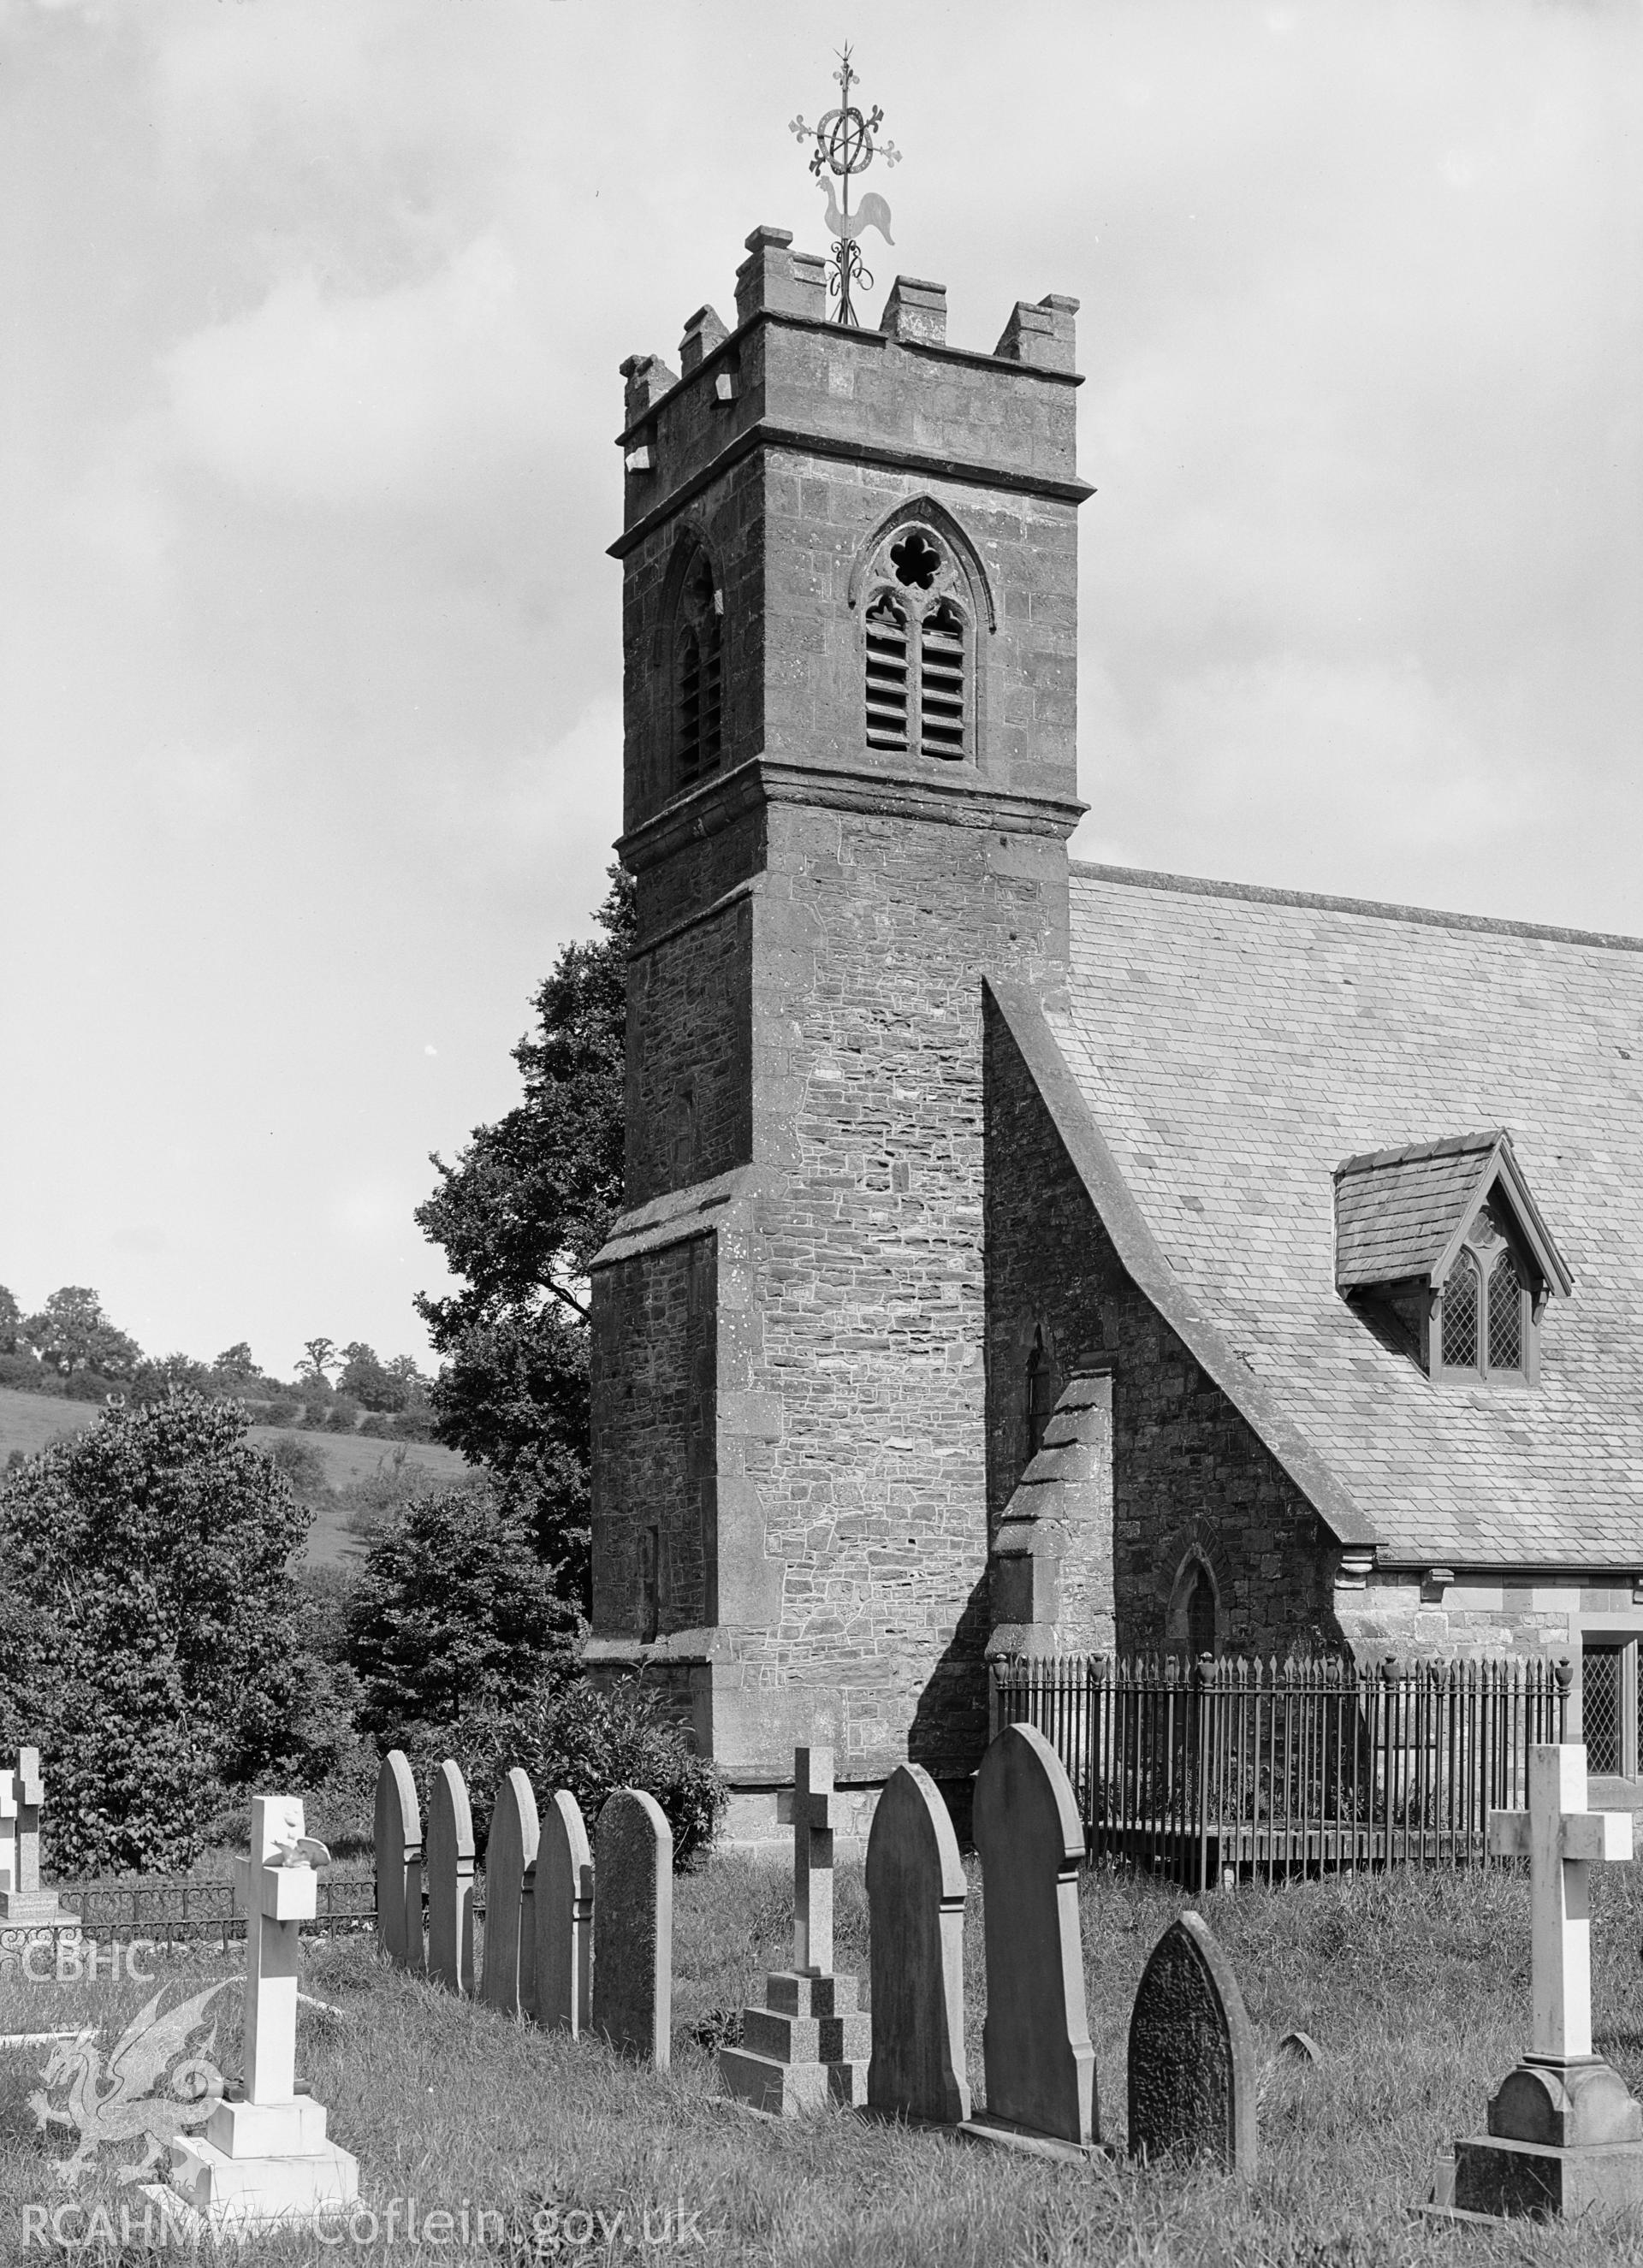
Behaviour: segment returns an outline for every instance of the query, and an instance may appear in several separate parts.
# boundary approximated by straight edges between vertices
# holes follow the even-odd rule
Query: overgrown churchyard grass
[[[335,2137],[360,2158],[363,2202],[379,2215],[377,2241],[324,2249],[309,2237],[259,2240],[253,2257],[275,2268],[323,2260],[689,2258],[817,2268],[849,2262],[954,2268],[1020,2263],[1249,2264],[1249,2268],[1366,2268],[1379,2263],[1643,2262],[1643,2218],[1599,2229],[1516,2226],[1479,2230],[1413,2219],[1439,2147],[1482,2126],[1486,2095],[1528,2043],[1529,2014],[1527,1880],[1520,1875],[1396,1875],[1211,1895],[1201,1904],[1236,1968],[1262,2053],[1261,2170],[1247,2189],[1207,2174],[1103,2163],[1082,2171],[829,2113],[774,2125],[718,2107],[711,2041],[788,1955],[792,1888],[785,1867],[726,1855],[676,1881],[674,2069],[664,2077],[624,2066],[602,2046],[540,2033],[388,1970],[361,1940],[306,1948],[303,1989],[352,2013],[301,2010],[298,2071],[329,2108]],[[1147,1954],[1185,1898],[1147,1879],[1097,1872],[1083,1886],[1083,1946],[1104,2135],[1122,2139],[1128,2013]],[[1620,1867],[1594,1871],[1594,1992],[1598,2045],[1634,2088],[1643,2087],[1643,1881]],[[49,2162],[65,2145],[38,2140],[26,2103],[46,2051],[0,2054],[0,2261],[23,2260],[23,2205],[59,2199]],[[141,1985],[36,1986],[0,1981],[0,2030],[37,2030],[97,2021],[106,2046],[146,1997]],[[387,2203],[415,2197],[417,2214],[483,2205],[527,2231],[539,2213],[556,2214],[549,2248],[385,2243]],[[969,2077],[982,2102],[983,1957],[980,1884],[973,1870],[966,1940]],[[867,1970],[866,1906],[859,1864],[838,1874],[838,1966]],[[1320,2067],[1279,2058],[1282,2034],[1299,2025],[1323,2045]],[[112,2152],[80,2197],[119,2213]],[[217,1955],[163,1968],[189,1990],[225,1969]],[[646,2212],[654,2235],[683,2203],[685,2242],[643,2243]],[[235,2067],[237,2013],[228,1994],[218,2054]],[[92,2250],[79,2257],[150,2263],[178,2256]]]

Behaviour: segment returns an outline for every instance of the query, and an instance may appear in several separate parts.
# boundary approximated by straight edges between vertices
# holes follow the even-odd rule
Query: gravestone
[[[1069,2154],[1084,2154],[1098,2145],[1095,2066],[1086,2013],[1077,1891],[1086,1840],[1071,1785],[1057,1756],[1037,1728],[1017,1723],[1005,1727],[985,1752],[974,1789],[973,1834],[982,1859],[987,1998],[983,2038],[987,2109],[966,2125],[983,2139],[1049,2141]]]
[[[418,1972],[424,1967],[423,1915],[423,1843],[420,1809],[409,1760],[396,1749],[385,1756],[377,1781],[373,1837],[379,1947],[394,1964]]]
[[[923,1767],[900,1765],[884,1786],[873,1818],[866,1867],[871,1940],[872,2052],[867,2081],[867,2106],[875,2113],[915,2121],[959,2124],[971,2117],[964,2044],[962,1932],[967,1886],[954,1827],[945,1800]]]
[[[6,1785],[0,1806],[4,1814],[4,1843],[8,1847],[7,1885],[0,1890],[0,1922],[15,1927],[78,1931],[78,1917],[61,1905],[55,1889],[42,1889],[40,1879],[41,1814],[45,1797],[39,1749],[26,1745],[18,1750],[15,1764],[4,1777]]]
[[[440,1764],[432,1786],[427,1843],[429,1975],[455,1992],[468,1994],[474,1991],[474,1889],[475,1849],[470,1808],[463,1778],[454,1761],[447,1759]]]
[[[785,2116],[831,2101],[862,2102],[872,2024],[858,2007],[858,1978],[833,1973],[834,1755],[830,1747],[811,1746],[795,1749],[793,1968],[767,1976],[765,2007],[743,2010],[741,2044],[720,2048],[717,2062],[720,2080],[732,2098],[772,2116]]]
[[[1633,1822],[1629,1814],[1588,1810],[1586,1750],[1580,1743],[1533,1746],[1529,1752],[1528,1809],[1490,1814],[1491,1852],[1529,1858],[1533,2021],[1530,2050],[1489,2099],[1485,2134],[1456,2141],[1452,2161],[1440,2159],[1432,2201],[1438,2208],[1492,2216],[1526,2214],[1573,2218],[1588,2210],[1643,2202],[1643,2108],[1592,2046],[1589,1938],[1589,1868],[1593,1863],[1632,1859]]]
[[[536,2020],[542,2026],[566,2029],[575,2037],[590,2029],[592,2008],[592,1947],[594,1878],[591,1849],[580,1808],[569,1791],[558,1790],[542,1817],[537,1855],[534,1895]]]
[[[1253,2032],[1230,1963],[1201,1916],[1190,1909],[1170,1926],[1154,1948],[1140,1981],[1131,2020],[1128,2047],[1129,2154],[1151,2161],[1164,2156],[1207,2157],[1238,2175],[1251,2175],[1256,2164],[1257,2074]]]
[[[247,1962],[243,2018],[243,2079],[213,2110],[203,2136],[181,2136],[171,2144],[170,2186],[217,2228],[255,2229],[284,2222],[307,2222],[352,2204],[357,2194],[357,2161],[328,2139],[326,2108],[294,2084],[299,1925],[317,1914],[317,1878],[313,1859],[325,1860],[323,1847],[306,1841],[302,1802],[293,1798],[253,1797],[250,1856],[234,1862],[235,1889],[247,1912]]]
[[[667,1818],[652,1795],[624,1787],[611,1793],[600,1811],[594,1835],[595,1901],[592,2027],[621,2050],[666,2071],[670,2061],[673,1837]]]
[[[533,1898],[539,1839],[539,1821],[534,1793],[526,1772],[516,1767],[508,1771],[496,1795],[487,1845],[485,1868],[486,1904],[482,1997],[487,2004],[508,2014],[532,2014],[534,2004],[535,1935]]]

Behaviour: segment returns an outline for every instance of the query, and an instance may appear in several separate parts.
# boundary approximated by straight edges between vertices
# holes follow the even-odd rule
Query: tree
[[[369,1344],[355,1341],[343,1349],[343,1366],[337,1381],[338,1391],[357,1402],[366,1410],[379,1412],[395,1411],[404,1407],[407,1397],[405,1388],[393,1372],[383,1365]]]
[[[102,1308],[99,1294],[90,1287],[69,1285],[51,1293],[41,1312],[26,1320],[24,1333],[43,1359],[65,1375],[84,1368],[116,1380],[132,1375],[144,1358],[136,1342],[114,1327]]]
[[[555,1587],[554,1571],[537,1556],[529,1520],[482,1479],[411,1498],[374,1532],[346,1609],[349,1659],[364,1690],[357,1721],[385,1748],[417,1742],[416,1727],[446,1729],[469,1712],[512,1709],[555,1660],[569,1674],[576,1619]]]
[[[209,1390],[212,1374],[203,1366],[179,1351],[161,1358],[143,1360],[137,1367],[130,1389],[133,1401],[144,1403],[161,1401],[174,1388],[190,1388],[202,1393]]]
[[[304,1351],[306,1361],[298,1367],[298,1379],[310,1378],[322,1384],[328,1383],[327,1373],[339,1365],[335,1343],[328,1337],[318,1336],[305,1343]]]
[[[416,1217],[464,1288],[446,1297],[420,1294],[416,1303],[446,1364],[431,1390],[438,1436],[495,1475],[508,1502],[529,1508],[540,1550],[558,1565],[566,1594],[586,1602],[588,1580],[588,1270],[621,1201],[623,1187],[627,954],[634,930],[632,881],[613,866],[608,894],[596,917],[604,937],[567,946],[533,1000],[538,1022],[512,1052],[524,1079],[524,1100],[497,1123],[478,1128],[453,1166],[433,1155],[441,1183]]]
[[[188,1864],[198,1852],[225,1791],[264,1777],[321,1776],[340,1737],[328,1672],[300,1645],[289,1563],[312,1518],[268,1459],[247,1443],[246,1417],[235,1403],[176,1390],[151,1406],[111,1409],[88,1431],[56,1443],[0,1479],[0,1548],[8,1641],[0,1646],[0,1739],[34,1742],[50,1756],[56,1785],[48,1815],[56,1864],[71,1871]]]
[[[22,1320],[22,1314],[18,1301],[7,1287],[0,1285],[0,1353],[10,1353],[15,1351]]]
[[[263,1375],[255,1361],[248,1343],[238,1342],[217,1355],[210,1367],[221,1383],[231,1388],[242,1387],[262,1381]]]
[[[387,1366],[388,1373],[403,1389],[404,1398],[400,1407],[409,1409],[424,1409],[428,1403],[430,1381],[424,1374],[412,1357],[402,1355],[393,1358]]]

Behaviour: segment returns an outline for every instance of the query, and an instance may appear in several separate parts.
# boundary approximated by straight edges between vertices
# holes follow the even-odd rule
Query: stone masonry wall
[[[755,1149],[760,1169],[748,1257],[751,1298],[721,1329],[719,1465],[756,1491],[765,1552],[781,1569],[775,1615],[763,1634],[743,1628],[736,1642],[745,1699],[733,1769],[773,1771],[819,1706],[828,1711],[847,1774],[880,1777],[909,1752],[946,1778],[971,1770],[985,1741],[986,1526],[983,1479],[981,968],[993,960],[1047,974],[1060,967],[1065,931],[1064,854],[1059,839],[1005,839],[990,830],[783,803],[769,812],[770,869],[755,899]]]
[[[709,1623],[717,1610],[714,1427],[717,1354],[714,1239],[708,1233],[641,1253],[601,1270],[593,1334],[594,1454],[600,1478],[600,1516],[594,1526],[593,1583],[595,1625],[623,1629],[646,1639]]]
[[[664,1190],[685,1188],[747,1162],[751,1152],[751,903],[745,896],[651,948],[636,951],[630,966],[626,1116],[626,1188],[630,1205],[643,1204]]]
[[[1315,1513],[1270,1453],[1124,1270],[1001,1015],[987,1007],[987,1448],[990,1523],[995,1525],[1028,1460],[1026,1374],[1035,1329],[1043,1329],[1061,1385],[1071,1371],[1103,1356],[1113,1361],[1114,1582],[1119,1651],[1163,1647],[1171,1595],[1184,1557],[1196,1548],[1208,1562],[1219,1594],[1219,1640],[1230,1650],[1265,1653],[1340,1642]]]

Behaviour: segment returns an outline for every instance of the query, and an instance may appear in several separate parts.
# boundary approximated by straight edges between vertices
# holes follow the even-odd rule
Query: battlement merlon
[[[689,317],[679,352],[680,373],[652,355],[624,361],[624,531],[609,551],[620,558],[696,493],[757,447],[783,447],[1078,504],[1094,491],[1076,475],[1075,299],[1057,295],[1016,305],[991,354],[948,346],[945,287],[904,276],[895,278],[878,330],[842,328],[829,318],[822,257],[792,251],[789,232],[762,226],[747,239],[749,256],[738,272],[734,329],[706,306]]]

